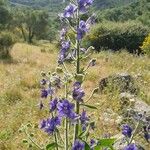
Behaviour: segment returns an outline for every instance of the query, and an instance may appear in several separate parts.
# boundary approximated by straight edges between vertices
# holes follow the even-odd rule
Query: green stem
[[[56,145],[56,150],[59,150],[58,145],[58,143],[57,134],[55,130],[54,135],[55,142],[57,146]],[[53,97],[51,94],[50,99],[51,102],[53,98]],[[51,114],[53,118],[54,116],[53,111]]]
[[[76,73],[79,74],[80,72],[80,42],[81,41],[77,40],[77,51],[76,58],[77,56],[76,69]],[[74,143],[78,136],[79,132],[79,122],[78,120],[74,127],[74,132],[73,143]],[[75,107],[77,115],[78,113],[79,115],[80,107],[79,102],[76,101]],[[78,8],[77,15],[77,29],[79,26],[80,19],[79,16],[79,10]],[[76,37],[77,39],[77,36]]]
[[[55,140],[57,147],[56,145],[56,150],[59,150],[58,145],[57,133],[55,131],[54,136]]]
[[[65,118],[65,150],[68,150],[69,146],[68,148],[68,142],[69,138],[68,133],[68,120],[69,119]],[[67,91],[68,86],[67,88],[67,83],[65,83],[65,97],[67,100],[68,94],[68,89]]]
[[[66,117],[65,120],[65,150],[68,150],[68,121]]]
[[[36,143],[30,136],[27,132],[25,128],[24,131],[27,137],[38,149],[43,150],[43,148],[41,148],[41,146]]]
[[[131,144],[135,135],[140,124],[140,120],[139,120],[132,135],[130,139],[128,144]]]

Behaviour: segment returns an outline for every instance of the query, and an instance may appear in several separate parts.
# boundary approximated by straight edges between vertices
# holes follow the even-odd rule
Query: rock
[[[124,137],[121,133],[118,134],[112,137],[116,139],[116,140],[113,146],[115,150],[123,150],[126,145],[127,145],[126,141]]]
[[[110,88],[109,89],[112,93],[115,89],[116,90],[120,93],[126,92],[134,94],[137,94],[139,89],[138,88],[135,84],[134,82],[134,78],[130,75],[126,73],[120,73],[122,74],[118,74],[112,75],[102,79],[99,83],[99,88],[101,92],[106,88]]]
[[[138,99],[135,101],[134,108],[134,110],[139,113],[143,114],[146,113],[148,115],[150,115],[150,106],[143,101]]]
[[[121,93],[120,96],[120,101],[122,109],[127,108],[125,107],[130,107],[134,106],[135,102],[136,102],[136,98],[135,95],[129,94],[131,93],[123,92],[125,93]]]
[[[115,150],[124,150],[124,149],[127,145],[127,143],[124,136],[120,133],[112,137],[116,139],[116,140],[113,146]],[[147,150],[139,144],[138,145],[135,141],[131,142],[134,143],[135,142],[138,149],[139,150]]]

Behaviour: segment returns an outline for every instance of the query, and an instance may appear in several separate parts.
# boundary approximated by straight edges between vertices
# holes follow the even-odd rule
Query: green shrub
[[[128,52],[133,52],[139,48],[147,35],[148,35],[148,31],[149,29],[141,24],[142,23],[134,22],[127,22],[123,23],[119,22],[120,23],[110,22],[102,22],[104,23],[97,24],[85,38],[84,40],[84,44],[87,46],[93,45],[97,50],[103,49],[102,48],[106,49],[110,49],[115,50],[126,49],[130,51]]]
[[[15,41],[15,39],[11,33],[7,32],[3,32],[1,33],[0,34],[0,58],[5,58],[10,56],[10,50],[13,45]]]
[[[150,33],[145,39],[142,46],[141,47],[141,48],[145,54],[148,54],[146,55],[150,56]]]

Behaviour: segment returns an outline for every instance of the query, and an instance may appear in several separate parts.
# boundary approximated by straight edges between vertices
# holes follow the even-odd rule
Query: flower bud
[[[77,74],[76,73],[75,78],[78,82],[82,83],[85,77],[83,74]]]

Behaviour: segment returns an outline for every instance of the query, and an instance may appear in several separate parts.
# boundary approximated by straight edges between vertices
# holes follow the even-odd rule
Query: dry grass
[[[0,114],[0,149],[5,150],[23,150],[27,148],[21,142],[25,135],[17,133],[19,128],[20,128],[21,124],[26,124],[28,121],[34,124],[39,122],[39,120],[45,116],[45,112],[40,112],[37,106],[39,102],[39,90],[40,71],[47,71],[51,70],[54,71],[56,64],[57,52],[53,49],[56,49],[54,45],[42,46],[34,46],[23,44],[17,43],[13,48],[11,52],[12,58],[13,58],[11,62],[10,61],[0,62],[0,107],[1,105]],[[146,57],[136,57],[129,54],[125,52],[115,54],[107,52],[103,52],[98,54],[94,54],[94,57],[97,58],[97,65],[89,70],[84,87],[87,93],[86,99],[88,98],[92,90],[93,89],[98,86],[98,82],[101,78],[105,77],[114,73],[124,72],[128,72],[134,76],[139,76],[137,82],[140,87],[141,91],[140,95],[143,100],[150,104],[150,60]],[[109,108],[113,109],[114,111],[118,111],[119,105],[117,100],[117,95],[113,95],[108,94],[104,95],[97,94],[91,99],[89,103],[95,104],[99,109],[95,113],[91,113],[95,118],[98,122],[98,128],[97,132],[93,134],[93,136],[103,134],[106,132],[113,134],[118,131],[117,130],[114,122],[107,124],[102,115],[100,114]],[[43,143],[47,137],[40,131],[36,129],[36,134],[39,138],[39,142]]]

